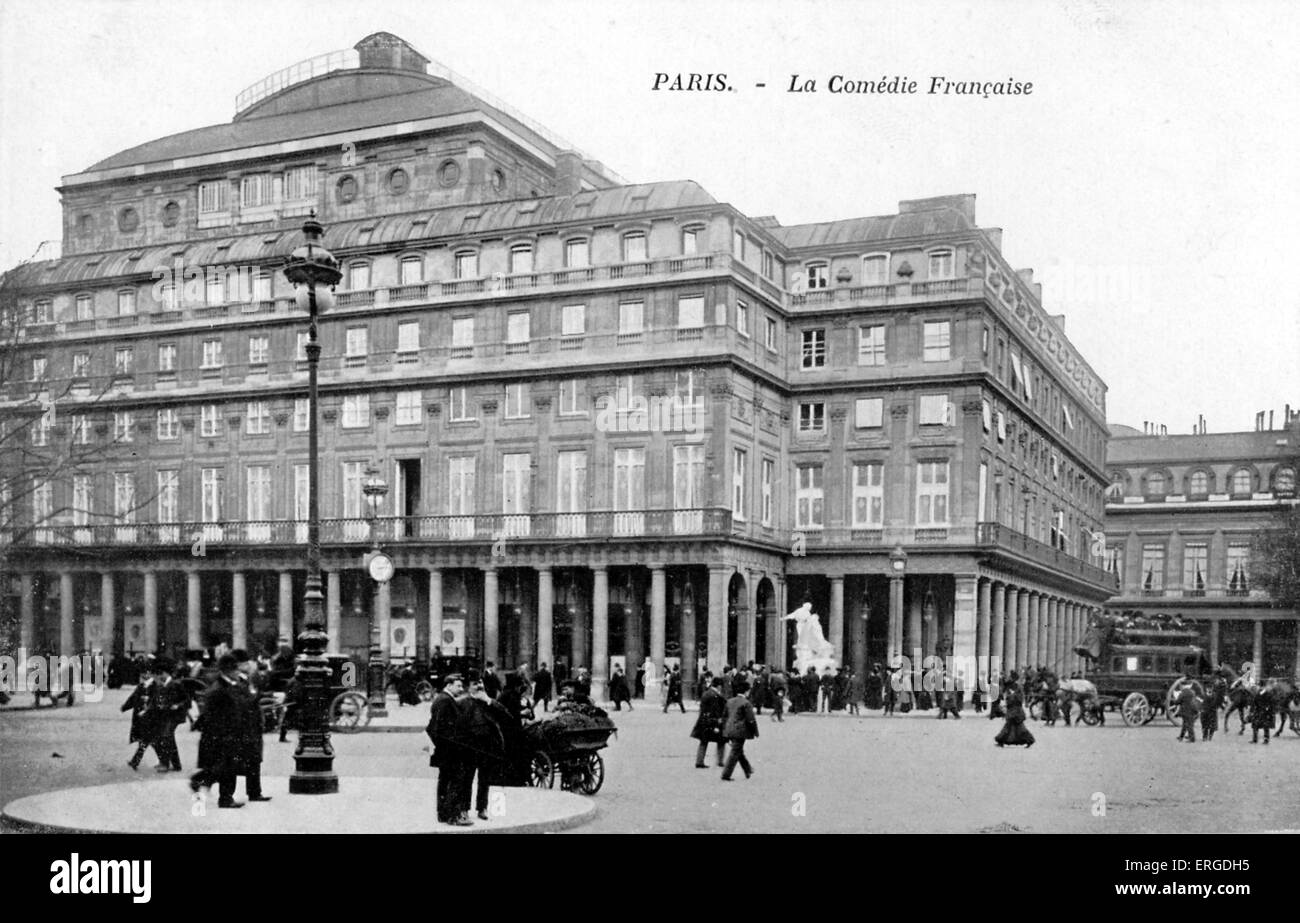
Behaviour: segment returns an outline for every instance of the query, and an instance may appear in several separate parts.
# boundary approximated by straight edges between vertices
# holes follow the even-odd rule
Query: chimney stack
[[[557,196],[567,196],[577,194],[581,189],[581,179],[583,164],[582,156],[573,151],[561,151],[556,156],[554,189]]]
[[[1274,415],[1274,411],[1270,409],[1268,412],[1268,426],[1269,432],[1273,430]]]

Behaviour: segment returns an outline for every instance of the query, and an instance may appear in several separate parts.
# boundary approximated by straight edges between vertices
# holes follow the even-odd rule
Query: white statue
[[[833,645],[825,639],[818,616],[812,612],[810,603],[804,603],[800,608],[786,615],[782,620],[793,620],[796,624],[798,633],[794,646],[795,657],[794,668],[800,674],[805,673],[809,666],[815,667],[819,676],[827,666],[834,668],[836,664]]]
[[[644,684],[646,692],[646,697],[650,698],[652,691],[657,690],[659,686],[660,682],[655,666],[651,658],[647,656],[642,666],[644,673]]]

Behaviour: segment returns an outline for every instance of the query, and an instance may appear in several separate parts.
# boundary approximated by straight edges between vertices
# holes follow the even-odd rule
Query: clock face
[[[369,572],[371,577],[378,582],[385,582],[391,579],[394,573],[394,567],[391,559],[387,555],[379,554],[372,558],[369,567]]]

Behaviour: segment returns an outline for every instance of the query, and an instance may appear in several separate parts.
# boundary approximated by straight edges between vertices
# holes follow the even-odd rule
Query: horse
[[[1240,723],[1239,736],[1243,735],[1249,715],[1261,687],[1249,685],[1244,677],[1235,681],[1229,689],[1227,695],[1229,706],[1224,718],[1224,728],[1227,728],[1228,719],[1234,711],[1238,713]],[[1285,729],[1293,711],[1300,711],[1300,690],[1294,682],[1286,680],[1269,680],[1268,684],[1273,688],[1274,707],[1278,722],[1276,733],[1282,733]]]
[[[1233,681],[1227,692],[1226,698],[1229,705],[1223,719],[1223,728],[1227,730],[1229,719],[1234,712],[1238,713],[1240,723],[1239,736],[1244,734],[1248,711],[1253,704],[1257,689],[1248,684],[1243,677]]]
[[[1060,682],[1057,692],[1058,705],[1065,720],[1066,726],[1071,726],[1070,716],[1073,704],[1077,703],[1080,708],[1079,721],[1082,722],[1083,716],[1091,710],[1099,709],[1097,686],[1090,681],[1079,678],[1072,678]]]

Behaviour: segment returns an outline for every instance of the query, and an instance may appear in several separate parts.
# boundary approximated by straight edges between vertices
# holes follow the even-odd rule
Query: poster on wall
[[[83,625],[84,633],[84,643],[83,650],[88,651],[102,650],[102,622],[100,618],[95,616],[85,618]]]
[[[137,654],[149,654],[145,633],[145,620],[143,616],[128,616],[124,620],[123,648],[128,656],[133,656]]]
[[[442,626],[442,631],[440,645],[443,656],[454,656],[463,654],[465,650],[465,619],[444,619]]]
[[[416,653],[416,622],[414,618],[393,618],[390,622],[390,659],[394,661],[403,661],[413,659]]]

